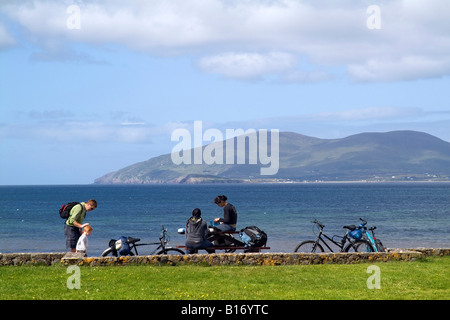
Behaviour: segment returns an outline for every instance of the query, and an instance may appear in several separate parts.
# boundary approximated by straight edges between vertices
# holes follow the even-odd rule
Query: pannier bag
[[[266,245],[267,239],[267,235],[266,233],[255,226],[248,226],[240,231],[239,235],[242,241],[247,245],[253,247],[261,247]]]
[[[357,240],[361,239],[363,234],[362,230],[358,229],[351,231],[349,234],[352,238]]]
[[[119,254],[123,256],[131,254],[130,253],[130,247],[125,236],[123,236],[118,239],[115,244],[115,248]]]

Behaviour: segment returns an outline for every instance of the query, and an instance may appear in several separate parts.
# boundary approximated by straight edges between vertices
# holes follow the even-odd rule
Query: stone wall
[[[208,254],[174,255],[135,256],[115,257],[85,257],[80,255],[67,253],[16,253],[0,254],[0,266],[9,265],[17,266],[20,265],[50,265],[62,263],[64,265],[73,264],[93,266],[103,266],[137,264],[164,265],[203,265],[208,266],[229,265],[233,264],[240,265],[302,265],[331,263],[336,264],[349,264],[365,262],[406,261],[414,260],[421,257],[433,255],[450,255],[450,248],[418,248],[414,249],[392,249],[384,253],[323,253],[319,254],[305,253],[224,253]]]
[[[450,248],[412,248],[408,249],[403,249],[407,251],[412,251],[419,252],[425,255],[426,256],[437,256],[450,255]],[[395,249],[398,250],[403,250],[401,249]]]
[[[0,254],[0,266],[11,265],[15,265],[13,266],[20,265],[51,265],[56,263],[60,263],[62,259],[66,253],[62,252],[60,253],[14,253]]]
[[[349,264],[365,262],[384,262],[394,260],[400,260],[405,261],[414,260],[423,256],[421,252],[406,251],[401,252],[381,253],[324,253],[320,254],[302,253],[237,253],[215,254],[172,255],[135,256],[115,257],[91,257],[85,258],[67,257],[60,260],[64,264],[73,264],[95,266],[125,265],[132,264],[167,265],[198,265],[209,266],[232,265],[264,265],[268,266],[281,265],[303,265],[333,263],[336,264]]]

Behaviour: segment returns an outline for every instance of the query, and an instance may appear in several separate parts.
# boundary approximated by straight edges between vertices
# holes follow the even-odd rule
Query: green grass
[[[0,266],[0,299],[121,299],[164,299],[168,300],[229,299],[243,300],[314,299],[450,299],[450,256],[432,257],[409,262],[398,262],[376,263],[380,270],[380,289],[367,289],[367,280],[372,275],[366,272],[370,264],[339,265],[277,266],[223,266],[217,267],[195,266],[161,266],[135,265],[108,267],[80,267],[81,289],[67,289],[67,280],[72,274],[67,274],[67,267],[62,265],[46,266]]]

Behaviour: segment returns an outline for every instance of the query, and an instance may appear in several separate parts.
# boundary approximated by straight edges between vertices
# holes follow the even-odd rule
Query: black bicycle
[[[330,246],[325,239],[331,242],[335,245],[340,248],[339,252],[372,252],[373,250],[370,243],[366,240],[362,239],[355,239],[350,236],[350,232],[354,231],[357,227],[354,225],[343,226],[344,229],[347,229],[346,233],[342,236],[335,235],[330,237],[323,232],[325,225],[314,219],[313,223],[319,228],[319,232],[315,240],[307,240],[302,242],[295,248],[294,252],[314,253],[317,252],[325,252],[324,248],[321,243],[325,245],[325,246],[330,252],[334,252]]]
[[[107,256],[110,254],[117,257],[119,255],[124,256],[129,255],[133,256],[138,254],[137,247],[141,246],[158,245],[150,254],[151,255],[157,254],[158,255],[164,254],[177,255],[182,255],[186,253],[179,248],[171,247],[167,246],[169,239],[167,235],[167,229],[162,226],[161,234],[159,238],[159,242],[149,243],[138,243],[140,240],[140,238],[126,237],[122,237],[118,240],[112,238],[109,242],[109,247],[103,251],[102,256]]]

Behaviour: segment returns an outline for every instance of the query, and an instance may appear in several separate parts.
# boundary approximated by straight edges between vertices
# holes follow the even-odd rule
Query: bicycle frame
[[[339,252],[340,251],[343,251],[346,242],[351,239],[348,236],[348,232],[343,236],[341,241],[340,242],[333,240],[333,237],[341,237],[336,235],[335,235],[331,238],[323,232],[324,225],[323,225],[316,221],[313,222],[320,226],[320,228],[319,235],[318,235],[313,248],[313,251],[315,251],[317,245],[320,241],[327,247],[330,252],[334,252],[330,246],[328,244],[322,237],[322,235],[328,240],[340,248]]]
[[[375,252],[379,252],[376,242],[376,238],[374,234],[374,229],[377,227],[372,227],[369,229],[372,233],[372,236],[369,232],[367,226],[366,228],[367,221],[361,218],[359,219],[363,222],[356,228],[363,230],[364,233],[363,234],[365,238],[369,241],[372,247],[374,253]]]
[[[165,248],[160,242],[155,242],[153,243],[133,243],[131,246],[130,251],[134,250],[135,254],[138,255],[139,255],[137,249],[138,246],[142,246],[159,245],[149,254],[151,255],[155,254],[160,248],[166,249]]]
[[[149,255],[158,254],[184,254],[184,252],[177,248],[166,246],[168,244],[169,240],[168,236],[166,235],[167,229],[166,230],[163,225],[161,234],[159,238],[159,242],[145,243],[137,243],[141,240],[138,238],[126,237],[126,241],[129,246],[129,252],[127,253],[124,252],[124,255],[139,255],[137,247],[142,246],[156,245],[157,246]],[[117,256],[119,250],[116,247],[118,241],[112,238],[109,243],[109,248],[103,251],[102,256],[106,256],[111,253],[113,256]]]
[[[159,239],[159,242],[147,243],[133,243],[130,248],[130,251],[134,249],[135,254],[138,255],[137,247],[140,246],[159,245],[149,254],[151,255],[155,254],[159,249],[166,249],[166,246],[164,246],[168,243],[168,239],[166,239],[167,228],[166,230],[163,225],[161,235]]]
[[[378,252],[378,250],[375,242],[375,238],[371,236],[369,232],[368,232],[366,227],[364,227],[365,235],[367,239],[368,239],[371,244],[374,251],[374,252]]]

